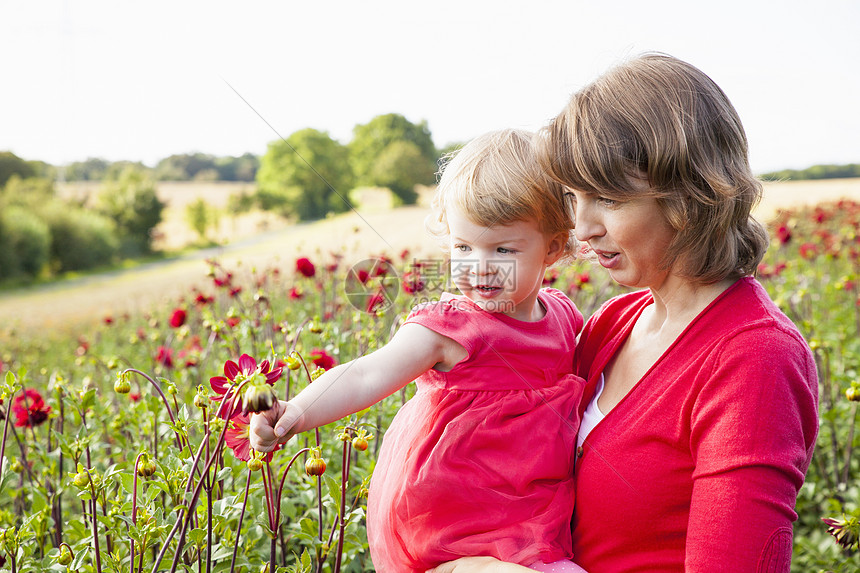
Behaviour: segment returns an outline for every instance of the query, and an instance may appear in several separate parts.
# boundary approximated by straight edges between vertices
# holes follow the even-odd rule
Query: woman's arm
[[[434,366],[450,367],[465,356],[465,349],[452,340],[418,324],[408,323],[400,328],[388,344],[376,351],[331,369],[310,384],[289,402],[280,401],[269,411],[251,416],[249,437],[251,445],[257,451],[271,451],[277,443],[285,442],[294,435],[332,422],[368,407],[397,391]]]

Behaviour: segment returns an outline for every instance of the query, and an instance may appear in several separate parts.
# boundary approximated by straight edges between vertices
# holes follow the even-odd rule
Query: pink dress
[[[416,307],[405,322],[421,324],[462,344],[469,356],[448,372],[429,370],[417,380],[417,393],[398,413],[385,434],[382,449],[371,481],[367,518],[368,537],[373,563],[379,573],[420,572],[461,556],[490,555],[504,561],[527,565],[571,558],[570,522],[574,503],[572,461],[579,421],[576,412],[585,381],[573,374],[574,339],[583,326],[582,315],[561,291],[543,288],[538,297],[548,312],[541,321],[525,322],[481,310],[464,297],[447,294],[441,301]]]

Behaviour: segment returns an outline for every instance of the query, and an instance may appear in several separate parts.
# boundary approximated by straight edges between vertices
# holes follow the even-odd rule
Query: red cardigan
[[[818,428],[817,371],[811,352],[793,323],[777,308],[758,281],[746,277],[738,281],[705,309],[631,390],[592,431],[577,454],[576,501],[573,524],[574,560],[591,573],[628,572],[789,572],[795,500],[811,459]],[[580,416],[593,395],[600,374],[625,339],[643,308],[653,302],[649,291],[619,296],[607,302],[586,324],[576,353],[579,374],[587,380]]]

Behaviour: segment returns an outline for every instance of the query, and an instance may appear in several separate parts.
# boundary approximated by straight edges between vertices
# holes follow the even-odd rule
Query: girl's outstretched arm
[[[468,557],[462,558],[442,564],[433,569],[427,571],[427,573],[498,573],[507,572],[511,573],[522,572],[533,572],[533,570],[519,565],[502,562],[494,558],[493,557]]]
[[[250,443],[255,450],[263,452],[271,451],[277,443],[285,442],[294,435],[335,421],[355,412],[365,409],[400,389],[434,366],[447,370],[468,355],[460,344],[421,325],[408,323],[400,328],[388,344],[376,351],[331,369],[310,384],[289,402],[279,401],[267,412],[252,415],[250,423]]]

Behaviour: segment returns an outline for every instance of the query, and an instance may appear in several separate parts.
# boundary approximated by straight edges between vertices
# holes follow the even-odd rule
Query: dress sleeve
[[[695,465],[686,550],[686,570],[701,572],[719,571],[781,573],[789,571],[792,547],[792,523],[797,517],[794,510],[797,494],[809,465],[818,427],[817,394],[817,375],[811,352],[798,334],[775,328],[749,328],[722,345],[710,376],[699,390],[691,406],[690,429],[691,450]]]
[[[406,318],[403,324],[412,323],[419,324],[437,333],[453,340],[465,348],[471,358],[481,342],[481,337],[476,335],[476,322],[479,318],[479,312],[460,299],[451,298],[422,304],[415,307]]]

